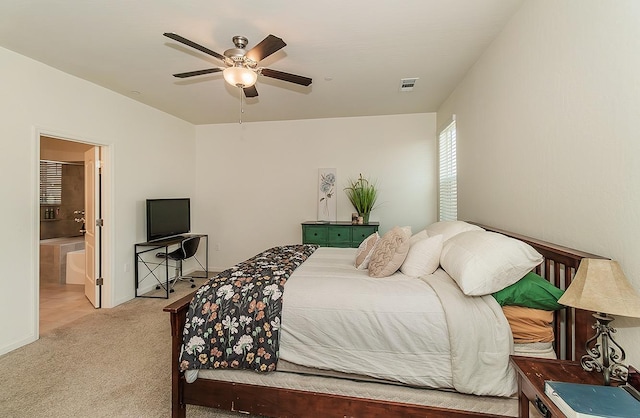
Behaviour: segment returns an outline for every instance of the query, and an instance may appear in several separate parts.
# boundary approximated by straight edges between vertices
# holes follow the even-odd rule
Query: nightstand
[[[574,361],[546,359],[517,356],[511,356],[511,361],[517,373],[519,412],[519,417],[529,417],[529,401],[533,404],[544,417],[556,417],[565,418],[565,416],[544,393],[545,380],[590,384],[603,384],[602,374],[583,370],[579,362]]]

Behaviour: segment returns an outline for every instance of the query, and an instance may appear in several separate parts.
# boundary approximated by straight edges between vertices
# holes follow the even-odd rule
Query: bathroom
[[[51,313],[47,302],[54,301],[60,302],[62,295],[69,300],[70,294],[82,306],[92,307],[84,295],[84,272],[85,268],[83,223],[84,197],[85,190],[84,181],[84,152],[93,146],[85,144],[41,136],[40,141],[40,300],[41,332],[47,329],[46,322],[54,319],[60,308],[59,304],[51,305]]]
[[[95,311],[94,306],[85,294],[85,263],[83,225],[85,182],[84,160],[86,151],[92,149],[93,145],[53,138],[41,135],[40,140],[40,273],[39,335],[43,335]]]

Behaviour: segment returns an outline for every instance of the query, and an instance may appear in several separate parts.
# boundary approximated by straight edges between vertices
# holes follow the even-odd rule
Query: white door
[[[99,219],[100,202],[99,147],[93,147],[85,153],[84,159],[85,173],[85,216],[85,259],[86,263],[85,276],[85,295],[93,305],[97,308],[101,307],[101,285],[98,280],[100,256],[100,238],[101,228],[96,226],[96,219]]]

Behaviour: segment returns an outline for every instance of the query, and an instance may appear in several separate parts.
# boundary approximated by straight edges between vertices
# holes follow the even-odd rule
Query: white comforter
[[[482,395],[509,396],[515,392],[515,376],[508,359],[512,349],[512,338],[509,326],[499,306],[491,297],[468,297],[463,295],[453,280],[442,270],[420,279],[413,278],[397,273],[387,278],[370,278],[365,270],[354,269],[355,249],[333,248],[320,248],[289,278],[285,286],[280,347],[280,359],[304,366],[374,377],[420,387],[453,389],[459,392]]]

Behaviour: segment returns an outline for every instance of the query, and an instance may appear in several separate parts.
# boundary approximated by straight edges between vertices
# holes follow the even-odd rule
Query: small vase
[[[358,215],[363,217],[363,222],[364,224],[368,224],[369,222],[369,218],[370,214],[369,212],[367,213],[361,213]]]

